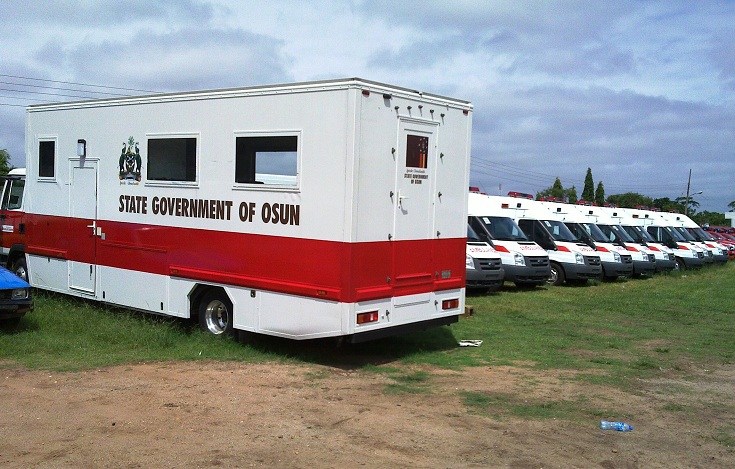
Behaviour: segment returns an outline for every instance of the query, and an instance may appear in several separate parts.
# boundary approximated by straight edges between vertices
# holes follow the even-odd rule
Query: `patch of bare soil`
[[[627,392],[574,380],[572,375],[508,367],[470,368],[459,372],[431,369],[405,369],[407,374],[418,371],[429,378],[417,386],[418,392],[391,392],[392,375],[343,370],[316,365],[205,363],[144,364],[68,373],[29,371],[7,367],[0,369],[0,466],[5,467],[377,467],[593,467],[616,468],[639,467],[735,467],[735,367],[693,373],[693,377],[641,381],[635,390]],[[499,396],[513,402],[568,402],[590,409],[622,409],[626,414],[567,420],[519,418],[507,410],[508,404],[469,405],[466,396]],[[599,417],[623,417],[636,427],[629,434],[599,430]]]

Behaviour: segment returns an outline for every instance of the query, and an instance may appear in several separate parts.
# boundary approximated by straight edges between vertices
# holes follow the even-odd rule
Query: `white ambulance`
[[[355,78],[350,79],[29,106],[27,111],[26,146],[27,172],[22,212],[24,239],[12,258],[16,269],[22,266],[35,287],[164,315],[198,318],[202,327],[216,334],[245,331],[298,339],[345,337],[354,342],[456,321],[464,306],[466,235],[466,213],[472,109],[470,102]]]
[[[472,228],[468,224],[467,229],[466,264],[466,289],[468,292],[485,293],[497,291],[502,287],[505,275],[500,255],[491,245],[481,240]]]
[[[536,201],[520,197],[487,196],[494,206],[498,215],[512,218],[528,238],[536,243],[547,252],[550,262],[550,276],[547,282],[553,285],[560,285],[566,282],[573,283],[586,283],[588,279],[597,279],[601,277],[602,271],[600,257],[595,251],[572,234],[563,222],[553,219],[547,210]]]
[[[681,232],[692,242],[702,248],[705,252],[705,259],[710,259],[715,263],[726,263],[728,259],[727,250],[704,231],[699,225],[686,215],[676,213],[666,212],[661,215],[665,217]]]
[[[600,257],[602,265],[602,279],[613,281],[620,277],[630,276],[634,273],[634,269],[632,256],[625,246],[611,242],[597,226],[583,215],[581,210],[585,207],[553,201],[540,201],[539,204],[548,210],[551,216],[564,223],[575,236],[595,250]]]
[[[677,268],[681,269],[688,268],[696,268],[701,267],[704,263],[704,251],[700,248],[689,242],[676,230],[671,227],[669,221],[662,217],[659,212],[641,209],[633,213],[630,221],[644,228],[658,243],[663,244],[672,249],[676,258]]]
[[[498,208],[488,196],[480,193],[471,191],[468,196],[468,224],[479,239],[492,245],[501,258],[505,274],[505,279],[522,287],[544,285],[551,275],[549,257],[546,251],[533,241],[528,239],[512,218],[500,213]]]
[[[608,207],[590,206],[581,206],[581,212],[589,220],[596,224],[610,242],[624,246],[631,254],[633,259],[634,275],[650,275],[656,272],[655,256],[654,252],[644,245],[636,242],[627,234],[620,224],[620,218],[613,208]]]
[[[644,245],[655,254],[656,272],[668,272],[678,268],[675,254],[672,248],[663,243],[656,241],[646,230],[644,226],[639,226],[635,219],[639,217],[641,213],[639,209],[625,208],[617,208],[615,211],[618,215],[621,227],[636,243]]]

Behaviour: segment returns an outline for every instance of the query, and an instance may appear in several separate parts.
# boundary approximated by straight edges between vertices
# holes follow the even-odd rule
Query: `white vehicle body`
[[[548,210],[551,216],[565,223],[570,230],[575,236],[595,250],[601,259],[604,279],[613,280],[621,276],[628,276],[634,274],[634,268],[632,255],[623,244],[610,242],[594,223],[588,218],[584,216],[581,210],[584,206],[548,201],[539,201],[540,205]]]
[[[637,210],[632,212],[629,221],[645,228],[648,233],[659,243],[667,246],[672,249],[675,255],[677,264],[679,268],[694,268],[701,267],[704,263],[704,250],[684,239],[680,233],[672,228],[670,222],[658,212],[647,210]]]
[[[723,246],[711,238],[699,225],[686,215],[676,213],[666,212],[661,215],[670,221],[673,227],[679,228],[680,232],[685,233],[689,241],[702,248],[705,252],[705,263],[709,259],[716,263],[727,263],[727,249]]]
[[[480,240],[490,243],[500,255],[505,273],[505,279],[514,282],[518,285],[538,285],[545,284],[550,274],[549,257],[546,251],[533,241],[527,239],[515,222],[506,213],[500,213],[495,202],[485,194],[470,192],[468,196],[468,224]]]
[[[644,244],[654,253],[656,260],[656,272],[666,272],[677,268],[676,257],[673,249],[665,244],[657,241],[648,233],[644,226],[640,226],[636,219],[640,217],[642,212],[638,209],[624,208],[615,209],[622,227],[631,238],[637,243]]]
[[[296,339],[345,336],[357,341],[455,321],[464,308],[465,267],[460,258],[466,251],[466,213],[472,109],[471,103],[355,78],[340,80],[30,106],[27,113],[26,141],[27,173],[24,211],[27,218],[25,248],[30,283],[36,287],[146,311],[185,318],[206,315],[218,333],[228,328]],[[230,307],[231,324],[216,324],[223,307]]]
[[[473,230],[468,225],[466,252],[466,287],[467,291],[496,291],[501,288],[504,280],[504,271],[501,258],[498,252],[491,246],[487,243],[479,240]]]
[[[580,206],[581,213],[589,220],[595,223],[603,232],[612,243],[623,244],[632,255],[635,275],[648,275],[653,274],[656,270],[655,257],[655,253],[646,246],[637,242],[630,238],[622,227],[620,221],[620,217],[616,210],[608,207],[588,206]]]
[[[513,218],[527,236],[545,249],[549,257],[551,274],[550,283],[558,285],[568,280],[573,281],[585,281],[592,279],[600,278],[602,272],[600,257],[592,248],[576,239],[562,222],[552,219],[548,211],[536,201],[522,198],[495,196],[486,196],[494,206],[497,214]]]

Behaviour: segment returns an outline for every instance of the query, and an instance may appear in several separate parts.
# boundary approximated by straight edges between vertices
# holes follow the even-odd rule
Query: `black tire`
[[[0,329],[7,331],[13,331],[17,330],[19,326],[21,321],[21,317],[11,317],[13,318],[0,319]]]
[[[206,293],[202,298],[199,304],[199,315],[198,313],[199,324],[202,330],[209,332],[214,335],[234,336],[233,321],[233,304],[223,290],[215,289]]]
[[[558,286],[564,284],[565,280],[565,274],[563,269],[560,264],[551,261],[550,266],[551,273],[547,281],[547,283],[551,285]]]
[[[28,283],[29,279],[28,270],[25,258],[25,256],[21,256],[14,261],[12,265],[11,269],[17,276],[21,278]]]

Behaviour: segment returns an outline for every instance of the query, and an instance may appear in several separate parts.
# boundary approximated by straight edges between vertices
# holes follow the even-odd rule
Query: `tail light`
[[[379,311],[369,311],[371,312],[358,313],[356,319],[358,325],[373,322],[377,322],[379,318]]]
[[[458,309],[459,305],[459,299],[454,298],[456,299],[452,299],[444,300],[442,302],[442,310]]]

